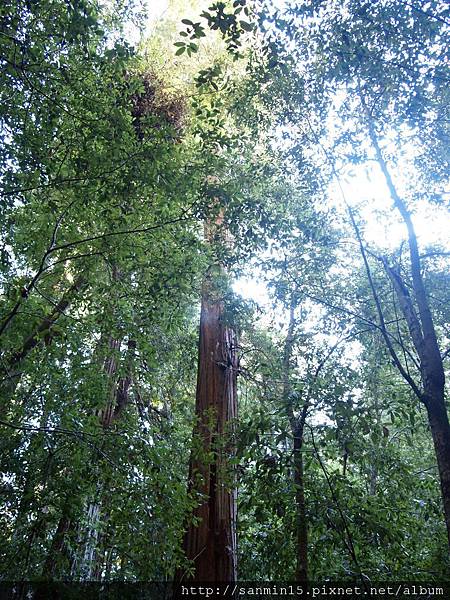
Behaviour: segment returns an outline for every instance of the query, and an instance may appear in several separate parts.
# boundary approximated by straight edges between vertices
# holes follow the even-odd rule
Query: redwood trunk
[[[211,282],[206,280],[203,287],[200,326],[196,404],[197,425],[194,430],[194,441],[198,441],[199,451],[193,450],[190,463],[190,491],[201,498],[200,503],[194,510],[194,522],[189,526],[184,539],[184,548],[187,558],[193,562],[194,568],[193,579],[199,581],[236,581],[236,495],[233,487],[232,474],[228,464],[227,455],[231,450],[229,438],[233,421],[237,414],[236,375],[237,369],[234,332],[223,322],[224,312],[223,302],[212,293]]]

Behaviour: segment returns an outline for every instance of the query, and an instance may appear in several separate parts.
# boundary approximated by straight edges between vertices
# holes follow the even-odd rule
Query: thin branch
[[[398,271],[397,271],[389,265],[386,259],[383,259],[383,265],[387,274],[391,281],[399,302],[403,314],[405,318],[412,341],[420,359],[423,360],[424,352],[424,340],[420,322],[416,314],[412,300],[407,288],[402,280]]]
[[[353,212],[347,200],[338,174],[336,170],[334,162],[329,155],[311,125],[309,119],[306,120],[312,133],[328,160],[334,176],[337,182],[340,192],[348,213],[359,245],[365,268],[369,284],[371,289],[379,319],[379,328],[392,358],[401,375],[409,385],[419,399],[423,401],[423,395],[418,387],[403,366],[397,355],[393,346],[387,329],[383,311],[381,305],[372,276],[365,249]],[[403,217],[409,218],[409,222],[410,241],[415,239],[414,230],[406,208],[397,195],[389,173],[386,168],[389,188],[398,200],[398,206]],[[372,123],[371,138],[375,135],[373,128],[373,122],[368,114],[369,122]],[[364,104],[366,113],[369,113],[368,107]],[[380,161],[379,151],[376,156]],[[377,142],[375,136],[375,143]]]
[[[450,257],[450,252],[440,251],[431,251],[420,255],[420,259],[424,259],[436,257],[446,257],[446,258]]]
[[[370,267],[362,240],[359,229],[352,211],[349,206],[348,209],[349,213],[354,230],[360,246],[361,253],[364,263],[368,280],[372,293],[376,307],[382,335],[385,341],[386,345],[393,360],[400,373],[419,399],[419,400],[423,401],[423,395],[418,387],[412,378],[403,366],[393,346],[390,338],[388,334],[383,311],[373,279]]]
[[[437,20],[448,26],[450,26],[450,21],[440,16],[418,7],[409,2],[405,0],[397,0],[399,3],[409,7],[414,11],[415,11],[433,19]]]
[[[45,264],[49,256],[56,252],[94,241],[111,238],[111,237],[141,233],[147,233],[165,226],[191,220],[193,216],[187,216],[185,212],[183,216],[149,226],[141,227],[118,231],[108,232],[55,246],[49,245],[42,258],[39,266],[35,274],[29,283],[24,289],[22,296],[16,303],[13,308],[4,320],[0,328],[0,336],[5,330],[11,321],[17,314],[24,298],[27,298],[40,278],[42,274],[52,266],[58,262],[64,262],[60,259],[50,265]],[[52,235],[52,241],[55,239],[58,223],[56,223]],[[77,257],[76,255],[71,258]]]
[[[368,111],[364,96],[360,89],[360,97],[361,105],[366,114],[369,136],[373,146],[375,154],[389,190],[394,206],[400,214],[407,228],[410,254],[410,260],[413,288],[419,312],[424,348],[424,352],[421,356],[422,368],[434,372],[434,378],[445,382],[445,377],[440,357],[440,353],[434,324],[423,280],[417,238],[411,215],[405,203],[398,193],[380,147],[373,119]]]
[[[182,217],[175,218],[168,221],[158,223],[153,225],[118,231],[108,232],[94,236],[88,237],[80,240],[76,240],[72,242],[68,242],[52,248],[51,253],[76,246],[86,243],[116,236],[140,233],[146,233],[168,225],[191,220],[193,217],[182,216]]]
[[[403,358],[406,370],[411,377],[411,374],[409,368],[408,360],[408,356],[411,357],[411,354],[407,350],[403,340],[402,334],[400,328],[400,318],[398,314],[396,298],[395,293],[395,288],[392,291],[392,303],[396,319],[395,318],[395,322],[397,333],[398,338],[401,345],[401,349],[403,353]],[[413,363],[420,372],[420,365],[418,365],[417,361],[413,359]]]
[[[0,424],[5,426],[16,430],[27,431],[31,431],[49,433],[53,433],[64,434],[79,437],[87,436],[95,438],[103,434],[103,430],[98,434],[94,434],[86,432],[79,430],[74,430],[57,427],[53,428],[49,427],[40,427],[29,425],[30,424],[19,425],[0,419]],[[108,433],[113,433],[118,435],[122,435],[118,432],[115,432],[108,430]]]

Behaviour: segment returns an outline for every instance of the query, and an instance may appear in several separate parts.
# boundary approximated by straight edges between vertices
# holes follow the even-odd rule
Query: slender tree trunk
[[[304,483],[304,473],[302,447],[303,443],[303,427],[297,426],[294,431],[294,481],[296,493],[295,497],[296,505],[297,554],[296,569],[296,580],[302,582],[307,582],[308,578],[308,536],[306,516],[306,509]]]
[[[398,368],[417,396],[426,406],[429,423],[433,439],[439,473],[449,548],[450,550],[450,426],[445,401],[445,372],[423,277],[417,238],[411,215],[403,199],[399,194],[395,185],[379,144],[374,121],[362,95],[361,102],[366,114],[369,134],[380,168],[383,174],[394,205],[404,221],[408,234],[408,242],[410,257],[411,280],[414,299],[410,295],[408,289],[401,278],[400,272],[395,270],[384,261],[386,270],[392,282],[414,346],[420,361],[421,379],[420,385],[417,385],[402,367],[391,345],[387,346]],[[379,302],[374,288],[372,288],[376,302]]]
[[[291,398],[291,360],[294,341],[295,323],[295,308],[296,304],[295,293],[291,297],[289,324],[284,347],[283,364],[283,401],[287,409],[293,440],[293,477],[295,489],[296,529],[296,580],[307,583],[308,575],[308,538],[305,497],[303,456],[302,452],[304,429],[307,411],[307,403],[304,404],[300,417],[295,416]]]
[[[437,461],[446,522],[449,547],[450,547],[450,426],[447,411],[443,400],[430,399],[426,405],[429,423],[433,440]]]
[[[237,403],[236,382],[237,370],[235,333],[224,321],[224,307],[211,275],[203,283],[200,325],[196,403],[197,424],[194,430],[194,440],[199,442],[200,450],[193,450],[190,462],[190,491],[201,497],[200,504],[195,508],[193,517],[199,522],[189,526],[184,539],[184,548],[187,558],[193,561],[194,569],[193,579],[199,581],[235,581],[237,576],[236,551],[236,497],[233,479],[227,460],[227,454],[230,450],[230,428],[237,415]]]

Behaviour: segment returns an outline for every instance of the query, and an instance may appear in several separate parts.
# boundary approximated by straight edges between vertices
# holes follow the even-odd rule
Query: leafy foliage
[[[299,524],[307,524],[308,577],[312,580],[339,579],[399,580],[448,577],[448,557],[437,470],[426,403],[416,402],[429,382],[405,305],[424,323],[416,279],[421,280],[443,370],[449,355],[447,246],[438,243],[420,248],[419,269],[406,245],[421,239],[408,224],[408,216],[442,210],[448,178],[448,9],[444,2],[298,1],[282,8],[240,0],[174,9],[137,50],[124,41],[127,22],[140,16],[133,4],[46,0],[3,3],[0,9],[0,185],[1,189],[0,308],[0,446],[1,450],[0,575],[4,580],[171,580],[180,569],[190,569],[182,550],[183,531],[200,499],[187,486],[190,453],[200,444],[193,432],[199,307],[204,274],[216,273],[226,322],[239,333],[239,421],[230,424],[229,485],[238,487],[239,578],[246,579],[293,579],[298,576]],[[345,194],[345,177],[371,170],[374,157],[391,178],[391,195],[406,227],[406,239],[370,242],[370,227],[376,219],[365,196],[354,202]],[[268,300],[260,305],[233,293],[232,283],[245,277],[259,284]],[[391,205],[371,202],[386,223],[392,223]]]

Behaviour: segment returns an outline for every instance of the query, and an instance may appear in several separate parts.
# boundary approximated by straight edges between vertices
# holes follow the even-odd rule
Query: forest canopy
[[[4,0],[0,8],[0,466],[0,580],[4,582],[213,582],[264,581],[329,582],[449,581],[450,574],[450,437],[448,379],[450,352],[449,237],[450,8],[445,0],[208,0],[181,0],[144,4],[123,0]]]

